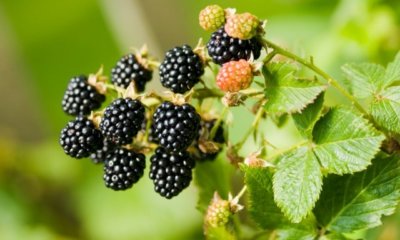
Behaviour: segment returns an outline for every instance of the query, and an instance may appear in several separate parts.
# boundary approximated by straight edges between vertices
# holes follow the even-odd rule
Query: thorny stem
[[[257,127],[264,111],[264,108],[265,100],[260,106],[258,110],[251,126],[247,131],[239,143],[236,144],[235,148],[238,150],[240,150],[251,134]]]
[[[307,60],[296,55],[292,53],[265,39],[263,39],[263,42],[264,46],[273,48],[275,53],[285,56],[298,62],[305,66],[316,73],[322,77],[330,84],[335,88],[343,95],[350,100],[353,105],[364,115],[369,118],[369,114],[366,111],[356,99],[345,89],[339,84],[340,83],[328,74],[316,66],[314,64],[312,60],[308,61]]]

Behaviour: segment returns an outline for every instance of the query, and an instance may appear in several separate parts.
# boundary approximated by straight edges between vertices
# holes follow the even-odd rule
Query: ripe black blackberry
[[[211,37],[207,45],[208,52],[214,63],[222,65],[224,63],[231,61],[236,61],[240,59],[248,60],[253,53],[254,59],[258,59],[260,56],[262,46],[260,42],[254,37],[248,40],[243,40],[231,37],[225,32],[224,27],[221,27],[211,35]]]
[[[176,47],[168,51],[165,56],[164,60],[160,66],[159,71],[160,76],[160,80],[163,86],[169,89],[175,93],[183,93],[191,89],[195,84],[199,82],[201,76],[204,72],[204,67],[202,61],[198,55],[194,53],[190,46],[186,45],[181,46],[183,47]]]
[[[189,155],[186,151],[183,151],[175,153],[171,153],[167,152],[164,148],[160,147],[155,150],[154,155],[150,158],[151,164],[149,176],[153,181],[155,191],[165,198],[169,199],[177,195],[184,189],[189,185],[192,179],[192,170],[195,166],[195,162]]]
[[[169,151],[178,152],[184,150],[192,144],[193,140],[197,138],[200,125],[200,117],[192,106],[188,104],[179,105],[175,105],[172,103],[168,101],[164,102],[158,107],[153,115],[153,123],[155,127],[154,135],[156,139],[158,139],[160,145]]]
[[[213,128],[217,120],[215,119],[211,119],[213,120],[202,120],[201,123],[201,127],[199,131],[199,138],[194,142],[193,146],[194,146],[196,151],[192,154],[192,157],[199,161],[203,161],[208,160],[213,161],[221,150],[220,148],[217,152],[205,152],[204,150],[208,151],[200,146],[202,140],[210,141],[221,144],[225,143],[224,130],[224,124],[222,121],[219,125],[215,133],[214,137],[210,140],[210,135]],[[202,137],[207,138],[205,139],[201,139]]]
[[[89,85],[87,77],[83,75],[74,77],[70,80],[66,91],[64,94],[62,102],[62,107],[64,112],[70,115],[76,116],[79,115],[88,115],[93,110],[98,109],[105,100],[105,96],[99,93],[95,87]]]
[[[104,139],[103,143],[103,147],[92,153],[89,156],[93,163],[97,164],[104,163],[106,159],[107,155],[115,150],[117,146],[113,143],[106,139]]]
[[[108,154],[105,162],[104,169],[104,175],[103,177],[106,187],[110,188],[114,190],[125,190],[132,187],[132,185],[138,181],[143,175],[145,167],[145,157],[143,154],[122,148],[117,148],[112,152]]]
[[[88,157],[92,153],[101,148],[103,144],[103,138],[100,131],[95,128],[93,122],[82,116],[78,116],[75,120],[69,121],[67,125],[62,129],[59,141],[60,144],[64,150],[64,152],[70,156],[75,158],[79,158]]]
[[[134,81],[136,90],[138,92],[143,92],[145,88],[146,83],[151,80],[152,76],[152,70],[147,69],[143,65],[139,63],[135,55],[133,54],[129,54],[122,57],[117,63],[112,70],[111,75],[111,81],[116,85],[125,88],[127,88],[132,81]]]
[[[128,98],[120,98],[115,100],[106,108],[100,124],[100,128],[103,135],[110,141],[118,145],[123,145],[131,143],[133,138],[138,132],[141,128],[142,123],[145,117],[145,108],[139,100],[135,100]]]

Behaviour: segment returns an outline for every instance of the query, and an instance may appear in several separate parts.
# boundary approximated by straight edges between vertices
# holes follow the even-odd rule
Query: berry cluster
[[[145,154],[151,153],[149,178],[154,182],[154,190],[162,196],[169,199],[177,195],[190,184],[195,161],[214,160],[226,141],[224,134],[225,123],[220,119],[209,117],[207,111],[200,115],[195,109],[201,109],[202,100],[211,96],[205,96],[199,101],[193,101],[197,106],[192,106],[190,100],[196,98],[197,84],[201,82],[202,90],[211,91],[202,79],[206,67],[213,63],[219,70],[215,83],[223,92],[234,93],[249,87],[252,83],[254,68],[251,61],[260,57],[262,47],[259,37],[261,22],[251,14],[237,14],[213,4],[205,8],[199,15],[200,24],[205,30],[214,31],[206,46],[200,44],[193,49],[188,45],[177,46],[167,51],[162,62],[158,63],[149,57],[145,48],[134,54],[127,54],[119,59],[111,71],[110,83],[101,73],[75,77],[70,80],[62,102],[64,112],[75,117],[61,132],[60,143],[66,154],[76,158],[90,157],[94,163],[103,164],[105,186],[114,190],[125,190],[132,187],[143,175],[146,164]],[[159,66],[160,84],[169,90],[165,96],[153,92],[145,93],[146,85],[152,78],[154,68]],[[103,109],[99,109],[105,101],[107,96],[111,98]]]

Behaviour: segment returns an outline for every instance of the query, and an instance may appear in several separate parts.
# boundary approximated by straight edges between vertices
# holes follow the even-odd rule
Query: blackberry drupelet
[[[105,96],[99,93],[95,87],[89,85],[87,77],[83,75],[74,77],[70,80],[66,91],[64,94],[62,102],[62,107],[64,112],[70,115],[76,116],[79,115],[88,115],[93,110],[98,109],[105,100]]]
[[[201,123],[201,127],[199,131],[199,138],[195,141],[193,145],[195,146],[196,150],[195,154],[191,154],[196,160],[201,161],[209,160],[211,161],[215,159],[221,150],[220,148],[217,152],[210,153],[204,152],[203,152],[199,146],[200,142],[199,142],[201,137],[204,136],[209,138],[212,130],[217,120],[215,119],[211,119],[213,120],[202,120]],[[224,130],[224,124],[225,123],[221,122],[218,127],[216,132],[213,138],[211,139],[205,139],[208,140],[213,141],[213,142],[221,144],[225,143]]]
[[[152,71],[146,68],[137,61],[135,54],[129,54],[122,57],[117,63],[112,70],[111,75],[111,81],[116,85],[125,88],[127,88],[132,81],[134,81],[136,90],[138,92],[143,92],[145,88],[146,83],[151,80],[152,76]]]
[[[168,51],[165,56],[164,60],[160,66],[159,71],[160,76],[160,80],[163,86],[169,89],[175,93],[183,93],[191,89],[195,84],[199,82],[201,76],[204,72],[204,67],[202,61],[198,55],[194,53],[190,46],[186,45],[181,46],[183,47],[176,47]]]
[[[189,186],[192,179],[192,170],[195,166],[195,162],[189,155],[186,151],[183,151],[175,153],[168,153],[164,148],[160,147],[155,150],[154,155],[150,158],[151,164],[149,176],[153,181],[155,191],[165,198],[169,199],[177,195],[184,189]]]
[[[115,150],[117,146],[113,143],[106,139],[104,139],[103,143],[103,147],[92,153],[89,156],[93,163],[97,164],[104,163],[106,158],[109,153],[114,151]]]
[[[59,141],[60,144],[64,150],[64,152],[70,156],[75,158],[79,158],[88,157],[92,153],[101,148],[103,144],[103,138],[100,131],[95,128],[93,122],[82,116],[78,116],[75,120],[69,121],[67,125],[62,129]]]
[[[133,100],[129,98],[120,98],[115,100],[106,108],[102,119],[100,123],[100,128],[104,136],[110,141],[118,145],[123,145],[131,143],[133,138],[138,132],[141,128],[142,123],[145,117],[145,108],[139,100]]]
[[[155,127],[154,135],[156,139],[158,139],[160,145],[169,151],[176,152],[184,150],[191,145],[194,139],[198,138],[198,133],[200,126],[200,117],[192,106],[188,104],[179,105],[175,105],[172,103],[167,101],[164,102],[158,107],[153,115],[153,123]]]
[[[262,46],[258,39],[254,38],[247,40],[243,40],[236,38],[231,37],[225,32],[224,27],[221,27],[211,35],[211,37],[207,45],[208,52],[214,63],[222,65],[224,63],[234,60],[244,59],[247,60],[250,58],[251,54],[253,54],[254,59],[258,59],[260,56]]]
[[[114,190],[125,190],[132,187],[132,185],[138,181],[143,175],[145,167],[145,157],[143,154],[132,151],[127,149],[121,148],[117,148],[112,152],[108,154],[105,162],[104,169],[104,175],[103,177],[106,187],[110,188]]]

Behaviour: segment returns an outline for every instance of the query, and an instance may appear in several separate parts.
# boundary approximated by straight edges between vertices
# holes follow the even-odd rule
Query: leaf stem
[[[306,144],[311,142],[308,140],[304,140],[286,149],[281,149],[268,157],[264,160],[268,162],[278,157],[283,154],[293,150]]]
[[[228,109],[229,108],[225,106],[222,111],[214,125],[212,129],[211,130],[209,137],[209,139],[212,141],[213,140],[220,125],[223,119],[224,119]]]
[[[330,84],[335,88],[343,95],[348,99],[349,99],[354,106],[364,115],[369,118],[369,114],[367,112],[355,98],[354,96],[350,94],[347,90],[340,85],[339,82],[332,77],[314,64],[312,59],[311,57],[309,61],[294,54],[282,48],[268,40],[264,39],[263,40],[263,44],[266,46],[273,48],[276,53],[287,57],[300,63],[316,73],[322,77]]]

